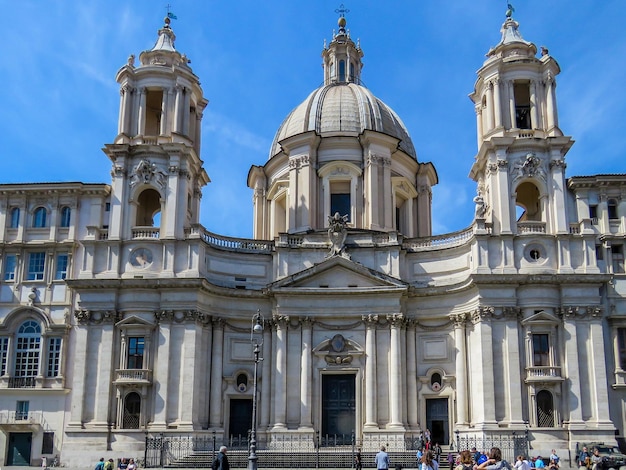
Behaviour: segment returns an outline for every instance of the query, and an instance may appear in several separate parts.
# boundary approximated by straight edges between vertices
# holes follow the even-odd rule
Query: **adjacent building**
[[[0,462],[6,465],[37,464],[44,455],[77,466],[90,464],[102,455],[141,455],[146,434],[246,436],[251,425],[254,366],[250,331],[258,314],[263,326],[258,374],[258,438],[260,448],[278,448],[296,440],[307,449],[321,436],[331,436],[339,444],[355,437],[366,451],[384,442],[395,451],[428,427],[434,440],[446,444],[458,436],[528,432],[537,449],[573,450],[578,442],[623,440],[626,424],[626,279],[624,261],[626,174],[566,177],[566,155],[574,141],[559,128],[556,83],[560,67],[550,53],[525,40],[509,11],[498,43],[489,51],[470,96],[475,108],[478,147],[469,176],[477,183],[473,225],[453,234],[431,235],[431,188],[439,182],[434,163],[422,162],[400,117],[361,83],[363,49],[350,38],[343,15],[336,34],[322,52],[323,82],[281,123],[266,160],[250,168],[247,183],[254,195],[254,239],[229,238],[207,231],[198,220],[202,187],[210,182],[200,157],[202,113],[208,102],[186,56],[175,49],[175,36],[167,18],[153,48],[130,58],[117,74],[121,97],[117,136],[102,149],[111,162],[110,182],[100,184],[68,183],[0,184]]]

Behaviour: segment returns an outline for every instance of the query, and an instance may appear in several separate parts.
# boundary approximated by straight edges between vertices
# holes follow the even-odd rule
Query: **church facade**
[[[340,444],[356,438],[365,451],[385,443],[393,450],[404,450],[406,439],[429,429],[433,440],[446,445],[458,436],[528,433],[535,449],[575,450],[577,442],[622,440],[626,424],[626,279],[624,257],[626,174],[566,177],[565,157],[574,141],[559,128],[556,86],[559,65],[549,53],[522,38],[517,21],[507,16],[499,43],[488,52],[470,97],[475,107],[478,148],[470,173],[477,190],[474,223],[454,234],[431,235],[431,188],[439,183],[434,164],[419,161],[407,129],[395,112],[361,84],[362,50],[350,37],[343,16],[336,34],[322,52],[324,80],[280,125],[266,162],[250,169],[247,183],[253,192],[254,238],[233,239],[208,231],[199,222],[201,188],[210,182],[200,157],[202,113],[208,102],[186,56],[177,51],[169,20],[159,31],[155,47],[129,59],[117,74],[121,97],[117,137],[102,150],[111,161],[111,181],[103,184],[46,183],[0,184],[0,463],[25,466],[56,455],[69,466],[88,465],[104,455],[123,457],[142,455],[146,436],[215,435],[221,440],[247,435],[252,423],[255,361],[251,344],[259,344],[257,438],[259,448],[280,448],[291,441],[311,450],[321,436]]]

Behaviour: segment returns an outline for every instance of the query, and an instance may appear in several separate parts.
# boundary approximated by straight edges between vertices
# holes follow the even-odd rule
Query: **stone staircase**
[[[263,450],[257,450],[258,468],[306,469],[323,468],[354,468],[353,452],[351,447],[327,448],[321,449],[317,452],[294,452]],[[210,468],[215,454],[213,451],[195,451],[164,466],[164,468]],[[415,450],[398,452],[388,452],[392,469],[400,465],[404,469],[412,469],[416,468]],[[248,467],[248,450],[228,450],[228,458],[231,469],[243,469]],[[362,452],[362,460],[363,468],[375,468],[374,462],[375,452]],[[441,469],[449,468],[447,460],[448,450],[444,449],[441,455]]]

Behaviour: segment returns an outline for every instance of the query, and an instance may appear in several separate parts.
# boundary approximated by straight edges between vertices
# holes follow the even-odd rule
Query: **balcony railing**
[[[534,380],[562,380],[561,371],[561,366],[532,366],[526,368],[526,374],[527,380],[533,381]]]
[[[151,384],[151,369],[116,369],[116,378],[115,383],[129,383],[127,384],[136,383]]]
[[[518,222],[517,226],[518,234],[533,233],[546,233],[546,226],[545,222],[537,221],[526,221],[524,222]]]
[[[147,226],[141,227],[143,226],[139,226],[132,229],[132,238],[135,239],[147,238],[154,239],[154,238],[158,239],[160,236],[160,228],[158,227]]]
[[[2,411],[4,412],[0,412],[0,425],[11,424],[26,424],[30,425],[33,424],[37,424],[41,425],[45,422],[43,417],[43,413],[39,411],[35,412],[21,412],[15,411],[11,412],[7,411]]]
[[[36,388],[36,377],[10,377],[8,381],[8,388]]]

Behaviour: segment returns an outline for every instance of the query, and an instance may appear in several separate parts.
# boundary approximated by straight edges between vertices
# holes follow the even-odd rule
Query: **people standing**
[[[479,465],[474,465],[474,470],[510,470],[511,466],[504,460],[502,458],[501,450],[497,447],[493,447],[490,451],[488,458],[484,462]]]
[[[598,448],[594,448],[593,453],[591,456],[591,460],[592,470],[596,470],[599,466],[602,460],[602,458],[599,453],[599,449]]]
[[[355,470],[362,470],[362,458],[360,449],[357,449],[355,456]]]
[[[424,433],[425,448],[427,451],[430,450],[431,433],[429,429],[427,428]]]
[[[104,470],[105,465],[104,460],[106,460],[102,456],[96,465],[94,469],[95,470]]]
[[[436,460],[439,464],[442,451],[441,447],[440,447],[439,443],[435,443],[434,448],[433,446],[434,460]]]
[[[114,462],[113,458],[110,458],[104,465],[104,470],[113,470],[114,468]]]
[[[422,463],[420,469],[421,470],[437,470],[439,469],[439,465],[437,461],[433,458],[433,454],[432,451],[430,451],[426,450],[422,458]]]
[[[388,470],[389,468],[389,457],[387,453],[386,454],[386,449],[384,445],[380,447],[380,451],[376,454],[375,459],[376,466],[377,470]]]
[[[227,446],[221,446],[212,466],[212,470],[229,470],[229,464],[228,459],[226,454],[227,452]]]
[[[590,455],[586,446],[583,446],[582,450],[579,455],[578,459],[578,463],[579,467],[585,467],[589,468],[590,464],[590,459],[591,455]]]
[[[47,458],[46,456],[42,456],[41,464],[41,468],[44,470],[47,470],[48,466],[47,462]]]
[[[451,470],[454,466],[455,462],[455,455],[453,452],[449,452],[448,455],[447,459],[448,461],[449,467]]]
[[[459,465],[453,470],[472,470],[472,453],[468,450],[463,450],[459,455]]]
[[[133,458],[132,457],[129,461],[127,468],[127,470],[136,470],[137,468],[137,466]]]
[[[523,455],[518,455],[514,467],[515,470],[530,470],[530,465],[527,459],[525,459]]]

